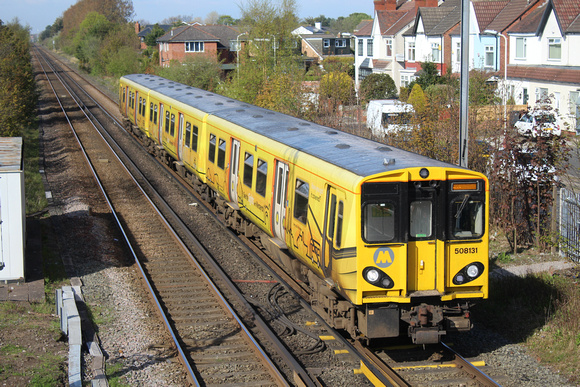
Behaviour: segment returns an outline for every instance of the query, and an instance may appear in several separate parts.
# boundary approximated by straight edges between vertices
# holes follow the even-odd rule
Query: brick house
[[[239,34],[238,30],[231,26],[217,25],[205,25],[195,24],[182,26],[173,29],[164,35],[157,39],[159,46],[159,54],[160,66],[165,67],[169,66],[171,61],[176,61],[183,62],[187,57],[205,56],[216,61],[221,61],[225,68],[236,62],[236,40]]]

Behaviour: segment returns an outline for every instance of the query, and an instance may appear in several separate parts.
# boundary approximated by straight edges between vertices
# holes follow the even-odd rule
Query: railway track
[[[275,366],[233,308],[197,262],[195,257],[182,242],[141,184],[147,185],[143,176],[130,177],[130,171],[134,166],[124,167],[122,159],[103,139],[94,140],[95,129],[102,128],[95,117],[87,113],[95,104],[84,104],[65,76],[66,71],[55,69],[48,59],[37,52],[38,60],[43,62],[46,76],[97,180],[111,207],[139,267],[166,326],[170,331],[181,360],[189,374],[191,383],[197,385],[220,384],[245,384],[250,382],[256,385],[287,385],[286,379]],[[305,379],[305,385],[313,385],[307,374],[291,359],[286,359],[294,369],[295,379]]]
[[[163,294],[162,299],[170,300],[170,296],[178,292],[183,288],[189,288],[189,296],[176,301],[169,301],[160,309],[172,311],[175,321],[181,323],[186,332],[196,325],[207,330],[202,331],[207,335],[216,334],[218,338],[237,329],[224,322],[218,315],[212,330],[199,320],[188,320],[190,315],[195,315],[200,309],[187,300],[199,297],[193,292],[196,287],[191,280],[192,273],[184,273],[181,267],[182,263],[176,259],[177,255],[173,249],[160,245],[152,247],[154,251],[173,251],[168,255],[162,255],[161,260],[145,260],[143,265],[146,272],[150,271],[159,273],[159,294]],[[350,356],[354,356],[359,364],[356,371],[363,374],[375,385],[416,385],[402,379],[398,374],[405,375],[406,379],[413,380],[412,372],[418,373],[423,371],[406,371],[421,369],[415,367],[405,366],[385,359],[381,351],[371,351],[358,343],[349,342],[329,327],[325,326],[322,321],[318,321],[318,330],[321,336],[331,337],[335,353],[346,353]],[[259,293],[269,293],[273,286],[267,282],[284,283],[286,287],[290,288],[291,277],[284,277],[284,273],[278,270],[278,274],[269,274],[276,278],[272,281],[262,280],[263,284],[256,284],[261,281],[235,279],[236,274],[227,273],[224,277],[233,277],[236,285],[229,285],[233,290],[240,289],[243,293],[246,286],[260,286]],[[316,376],[312,377],[308,375],[324,373],[323,369],[307,363],[309,361],[301,360],[307,370],[285,372],[287,379],[293,379],[297,385],[309,385],[317,383]],[[158,231],[161,226],[151,227],[138,238],[133,238],[139,247],[143,244],[160,238]],[[195,338],[184,346],[188,348],[206,348],[210,348],[212,340],[199,339]],[[296,295],[305,296],[305,289],[301,283],[295,283],[294,290]],[[236,364],[242,368],[245,364],[245,356],[238,357],[234,356],[228,359],[235,365],[237,359],[243,359],[244,361]],[[189,355],[189,361],[197,362],[200,367],[205,366],[203,357],[194,359],[193,355]],[[185,227],[179,234],[185,234],[187,238],[191,238],[191,232]],[[207,312],[197,313],[199,315],[208,315],[216,309],[210,306]],[[308,303],[302,301],[300,308],[309,309]],[[465,380],[468,386],[472,377],[466,375]],[[254,246],[253,251],[257,254],[261,254],[260,250]],[[218,264],[210,270],[220,271]],[[190,204],[199,205],[202,209],[204,204],[195,202]],[[171,223],[180,223],[180,219],[173,219]],[[498,385],[488,381],[482,385]],[[255,305],[256,309],[264,308],[263,305]],[[327,385],[333,385],[327,381],[320,384]],[[137,217],[137,222],[146,221]],[[274,381],[275,384],[288,382]],[[254,313],[250,307],[248,314]],[[285,344],[292,349],[293,344]],[[210,211],[210,208],[204,208],[203,211]],[[232,232],[231,238],[237,238]],[[193,271],[204,270],[201,267]],[[202,245],[196,241],[195,245]],[[166,196],[167,192],[160,194]],[[166,265],[169,261],[172,265]],[[275,317],[270,321],[276,321]],[[398,367],[398,371],[392,370]],[[441,376],[444,380],[447,376]],[[229,266],[226,261],[225,266]],[[220,264],[224,266],[224,261]],[[212,368],[208,364],[208,369]],[[184,185],[184,189],[188,187]]]

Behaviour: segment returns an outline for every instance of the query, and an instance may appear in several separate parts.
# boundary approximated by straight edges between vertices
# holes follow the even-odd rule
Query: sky
[[[240,18],[240,5],[246,3],[242,0],[217,0],[203,1],[181,0],[132,0],[135,13],[132,20],[139,21],[145,21],[153,24],[169,17],[182,15],[205,18],[208,14],[214,11],[221,15],[228,15],[236,18]],[[17,17],[21,25],[30,27],[32,33],[40,33],[49,25],[53,24],[55,20],[63,14],[71,5],[75,4],[78,0],[0,0],[0,19],[5,23],[11,22]],[[358,1],[354,0],[296,0],[297,8],[297,13],[300,18],[323,15],[330,18],[345,17],[358,12],[366,13],[372,16],[374,6],[371,0]],[[272,0],[272,4],[277,4],[277,0]]]

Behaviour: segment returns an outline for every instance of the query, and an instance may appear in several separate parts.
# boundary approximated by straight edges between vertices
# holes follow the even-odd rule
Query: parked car
[[[523,115],[514,125],[520,135],[536,137],[538,136],[538,131],[540,131],[541,136],[547,136],[552,135],[557,136],[561,136],[560,121],[558,116],[555,112],[539,110],[529,112]]]

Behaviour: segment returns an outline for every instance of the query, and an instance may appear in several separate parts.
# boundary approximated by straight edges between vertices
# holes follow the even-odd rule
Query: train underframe
[[[203,183],[180,162],[176,161],[159,145],[146,136],[136,126],[129,124],[126,128],[137,136],[152,155],[169,166],[193,187],[203,200],[216,208],[229,227],[239,233],[258,241],[267,252],[284,267],[287,272],[301,281],[308,283],[311,290],[310,305],[327,323],[336,329],[345,330],[351,337],[366,340],[401,336],[407,334],[415,344],[432,344],[440,342],[441,337],[449,333],[469,331],[472,327],[469,309],[470,305],[467,301],[453,304],[440,302],[436,297],[420,298],[409,304],[392,303],[388,304],[365,304],[361,306],[354,305],[336,292],[328,282],[318,277],[297,259],[279,248],[267,235],[241,215],[238,210]]]

